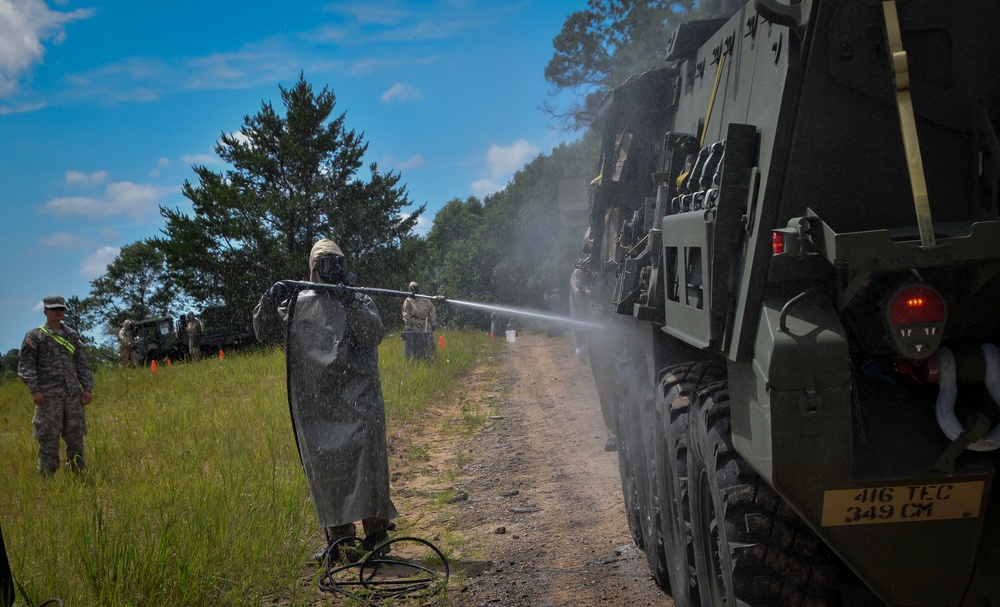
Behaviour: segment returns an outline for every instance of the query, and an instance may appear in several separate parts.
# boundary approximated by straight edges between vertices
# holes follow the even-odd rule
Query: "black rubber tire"
[[[628,524],[634,543],[644,551],[654,582],[663,589],[669,589],[669,577],[660,527],[658,497],[656,489],[657,467],[655,456],[661,437],[657,435],[655,420],[655,397],[646,370],[646,361],[643,355],[623,343],[615,351],[615,388],[617,396],[618,444],[619,464]]]
[[[769,607],[779,605],[808,605],[812,607],[832,607],[841,605],[839,583],[841,564],[794,512],[735,451],[732,445],[727,384],[722,382],[699,391],[690,419],[688,460],[693,544],[701,606],[706,607]]]
[[[719,381],[725,377],[726,370],[723,363],[708,361],[699,361],[681,364],[663,370],[659,375],[656,397],[656,426],[661,437],[656,456],[658,475],[655,484],[659,503],[660,536],[664,544],[665,564],[668,574],[672,598],[678,607],[700,604],[700,600],[696,583],[688,490],[687,461],[687,433],[691,395],[702,385]]]

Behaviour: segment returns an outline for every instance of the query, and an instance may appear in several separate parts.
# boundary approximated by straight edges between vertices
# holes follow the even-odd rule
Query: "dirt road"
[[[652,582],[643,553],[631,541],[622,504],[616,454],[603,451],[606,436],[590,367],[576,359],[570,335],[552,338],[520,335],[501,354],[504,386],[488,428],[478,433],[471,449],[474,459],[462,467],[463,476],[455,481],[455,488],[468,493],[468,499],[454,504],[454,522],[464,529],[470,551],[486,556],[479,567],[470,562],[458,563],[467,573],[464,586],[450,591],[448,604],[458,607],[491,605],[541,607],[608,605],[673,606],[673,601]],[[466,398],[478,398],[474,387]]]

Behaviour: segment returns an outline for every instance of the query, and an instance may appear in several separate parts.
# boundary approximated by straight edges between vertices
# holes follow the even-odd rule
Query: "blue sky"
[[[191,208],[179,191],[184,180],[196,181],[191,165],[203,164],[220,173],[225,168],[212,151],[222,132],[234,132],[267,101],[283,112],[278,85],[291,86],[301,73],[317,90],[328,84],[338,98],[335,113],[346,113],[347,127],[363,132],[369,147],[364,163],[377,162],[381,171],[400,172],[414,204],[428,204],[428,221],[446,201],[500,190],[527,160],[577,136],[555,130],[539,107],[551,90],[542,73],[553,52],[552,43],[568,14],[586,8],[586,0],[490,2],[472,0],[335,2],[263,1],[146,3],[133,0],[0,0],[0,248],[3,290],[0,294],[0,353],[19,347],[25,331],[44,322],[39,300],[49,294],[85,297],[121,246],[158,234],[163,225],[158,206]]]

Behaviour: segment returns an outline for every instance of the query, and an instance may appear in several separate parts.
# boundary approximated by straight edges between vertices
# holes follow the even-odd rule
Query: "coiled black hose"
[[[328,592],[334,592],[375,607],[380,607],[382,601],[395,597],[422,598],[433,596],[446,588],[450,574],[448,561],[439,549],[430,542],[417,537],[403,536],[390,539],[374,547],[360,560],[336,566],[333,561],[342,554],[356,553],[364,544],[364,540],[354,536],[339,539],[331,545],[324,559],[324,574],[319,581],[319,589]],[[405,542],[425,546],[433,552],[440,564],[388,556],[391,552],[391,545]],[[378,577],[379,571],[392,567],[394,573],[389,576]],[[355,568],[358,572],[356,580],[349,572]]]

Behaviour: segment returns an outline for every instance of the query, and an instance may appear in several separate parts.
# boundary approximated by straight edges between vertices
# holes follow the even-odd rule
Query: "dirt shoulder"
[[[570,335],[550,338],[543,335],[521,335],[499,353],[499,365],[484,365],[463,382],[461,394],[448,395],[436,411],[398,445],[397,455],[409,459],[393,483],[412,534],[440,538],[447,532],[462,536],[461,549],[452,556],[453,579],[446,603],[456,607],[494,605],[516,606],[623,605],[673,606],[673,601],[653,584],[643,554],[631,541],[622,504],[616,454],[603,451],[606,436],[590,368],[575,358]],[[479,410],[479,424],[464,437],[434,432],[435,424],[466,423],[472,410]],[[439,496],[457,493],[457,499],[442,501]]]

